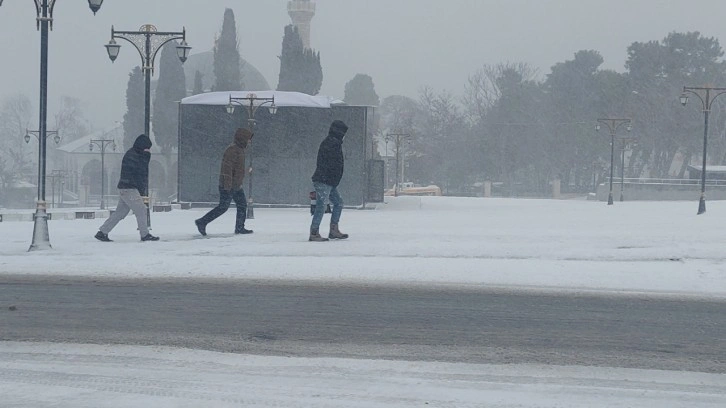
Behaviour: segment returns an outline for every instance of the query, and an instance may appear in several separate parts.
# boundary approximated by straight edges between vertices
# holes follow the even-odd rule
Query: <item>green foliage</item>
[[[369,75],[363,74],[357,74],[353,79],[346,83],[344,95],[344,102],[351,105],[359,105],[378,106],[380,102],[379,97],[376,93],[374,84],[372,79]]]
[[[600,69],[604,58],[595,50],[583,50],[575,53],[574,58],[554,65],[544,81],[536,80],[533,70],[523,63],[485,66],[470,77],[465,89],[461,116],[452,98],[425,90],[422,94],[421,104],[427,120],[416,145],[420,172],[441,173],[437,178],[445,189],[464,183],[473,176],[503,182],[506,193],[517,195],[523,192],[548,195],[552,179],[561,178],[563,191],[587,191],[609,170],[611,158],[610,131],[594,132],[598,118],[632,118],[633,131],[630,135],[622,128],[616,134],[616,155],[622,144],[618,139],[628,136],[637,138],[637,145],[625,155],[625,169],[617,157],[613,157],[614,174],[622,173],[625,177],[683,177],[688,164],[699,164],[703,143],[703,107],[697,96],[691,95],[691,104],[684,109],[677,100],[684,87],[712,86],[726,87],[726,66],[718,40],[701,36],[698,32],[669,34],[662,41],[635,42],[628,49],[627,73]],[[726,96],[713,105],[710,124],[709,163],[722,165],[726,160]]]
[[[310,49],[305,49],[297,28],[292,25],[285,26],[280,59],[280,69],[279,80],[277,88],[278,91],[292,91],[305,93],[311,95],[317,95],[322,85],[323,76],[319,51],[317,53]]]
[[[233,91],[242,90],[244,87],[241,71],[241,66],[235,19],[233,10],[229,8],[225,10],[221,33],[215,42],[213,67],[216,80],[213,90],[218,91]]]
[[[170,42],[161,49],[160,64],[160,75],[157,83],[153,109],[152,122],[155,141],[165,154],[171,153],[172,149],[178,146],[178,102],[186,96],[186,81],[182,64],[176,53],[176,42]]]
[[[125,150],[131,148],[135,140],[140,134],[144,133],[145,125],[145,106],[144,108],[145,101],[144,78],[140,67],[136,66],[129,75],[129,79],[127,87],[126,96],[127,111],[124,115],[123,127],[124,129],[124,138],[123,145]]]
[[[591,181],[590,166],[603,152],[609,152],[609,139],[603,135],[596,134],[592,131],[598,118],[612,116],[621,117],[623,114],[619,96],[615,95],[609,102],[606,93],[617,88],[616,83],[620,75],[615,73],[613,77],[599,76],[599,68],[604,61],[598,51],[582,50],[574,54],[574,59],[559,63],[552,67],[551,71],[543,85],[548,95],[546,102],[551,108],[546,135],[552,175],[560,176],[565,186],[574,185],[579,189]],[[610,83],[599,81],[611,79]],[[611,111],[605,106],[614,106]]]
[[[628,59],[626,63],[632,94],[627,100],[639,136],[640,171],[647,169],[652,177],[667,177],[672,174],[674,162],[680,157],[681,166],[677,175],[682,176],[686,169],[686,165],[698,158],[702,149],[703,115],[697,98],[693,97],[693,104],[685,108],[678,103],[678,96],[684,87],[713,86],[726,87],[726,66],[721,59],[724,53],[717,39],[702,36],[697,32],[679,33],[671,32],[662,41],[635,42],[628,49]],[[722,164],[726,155],[726,142],[721,138],[714,138],[709,145],[709,162],[716,164]],[[724,115],[713,115],[711,134],[722,134],[726,129]],[[716,103],[715,107],[724,106]]]

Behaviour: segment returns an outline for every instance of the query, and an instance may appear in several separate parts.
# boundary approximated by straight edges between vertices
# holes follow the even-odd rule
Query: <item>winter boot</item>
[[[207,235],[206,230],[206,226],[201,219],[197,219],[196,221],[195,219],[195,223],[199,232],[202,236],[206,236]]]
[[[255,231],[248,229],[247,229],[244,227],[240,228],[242,229],[237,229],[235,230],[235,234],[251,234]]]
[[[318,230],[311,230],[309,238],[309,241],[314,242],[324,242],[329,240],[328,238],[324,238],[320,235]]]
[[[103,231],[98,231],[94,237],[100,241],[105,242],[112,242],[112,241],[108,236],[107,234],[102,232]]]
[[[151,235],[153,234],[148,233],[143,237],[142,236],[141,241],[158,241],[160,237],[156,236]]]
[[[329,239],[347,239],[350,235],[346,234],[340,232],[337,224],[331,224],[330,227],[329,235]]]

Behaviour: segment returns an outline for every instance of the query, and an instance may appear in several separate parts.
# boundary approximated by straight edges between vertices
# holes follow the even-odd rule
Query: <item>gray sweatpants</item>
[[[141,238],[145,236],[149,233],[147,221],[147,216],[146,212],[147,208],[137,189],[119,189],[119,201],[115,211],[104,223],[99,229],[103,233],[107,234],[123,219],[128,215],[129,211],[133,211],[136,218]]]

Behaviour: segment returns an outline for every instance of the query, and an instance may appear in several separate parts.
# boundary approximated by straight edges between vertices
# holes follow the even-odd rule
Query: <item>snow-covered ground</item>
[[[249,236],[233,236],[233,211],[208,226],[209,238],[200,238],[192,221],[202,215],[201,209],[152,214],[153,233],[162,237],[160,242],[140,243],[132,217],[125,219],[110,235],[114,243],[100,243],[92,237],[103,220],[49,221],[52,251],[26,253],[32,234],[32,222],[0,222],[0,274],[47,274],[72,276],[255,279],[418,285],[472,285],[554,291],[640,292],[726,299],[726,202],[708,201],[708,213],[696,216],[697,202],[616,202],[614,206],[585,201],[397,197],[371,211],[345,211],[340,228],[351,235],[351,240],[322,243],[306,242],[310,218],[307,209],[257,209],[247,226],[256,232]],[[621,406],[636,407],[722,407],[726,398],[726,375],[580,367],[504,366],[333,359],[280,358],[222,354],[203,351],[141,347],[0,343],[0,394],[9,407],[61,406],[66,407],[197,407],[201,406],[380,407],[446,406],[541,407]]]

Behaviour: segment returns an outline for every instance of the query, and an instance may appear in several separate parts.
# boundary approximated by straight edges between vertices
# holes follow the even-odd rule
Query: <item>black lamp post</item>
[[[401,148],[404,142],[410,139],[410,134],[406,133],[389,133],[384,137],[388,140],[394,139],[395,147],[395,158],[396,166],[395,177],[394,196],[397,196],[400,189],[400,182],[402,181],[400,175],[402,169],[401,158]]]
[[[105,209],[105,197],[106,193],[105,178],[105,153],[107,147],[111,146],[114,151],[116,150],[116,145],[114,139],[91,139],[89,145],[89,151],[93,151],[94,145],[100,147],[101,159],[101,194],[100,209]]]
[[[621,138],[621,176],[620,201],[623,202],[624,200],[624,179],[625,157],[625,151],[628,146],[632,143],[634,144],[636,140],[635,138]]]
[[[257,111],[261,106],[269,104],[268,108],[270,113],[274,115],[277,113],[277,107],[274,100],[274,94],[271,98],[258,97],[255,93],[250,93],[245,97],[229,97],[229,102],[226,108],[229,115],[234,113],[236,105],[246,108],[248,116],[248,129],[254,134],[254,128],[256,124],[255,115]],[[253,185],[252,159],[253,157],[250,153],[249,160],[249,165],[250,169],[249,178],[249,193],[246,217],[248,219],[254,219],[253,203],[254,204],[252,189]]]
[[[726,92],[726,88],[706,87],[684,87],[683,92],[680,97],[680,101],[683,106],[687,104],[689,99],[688,94],[696,95],[702,103],[702,109],[704,113],[704,124],[703,155],[701,177],[701,193],[699,202],[699,206],[697,214],[701,214],[706,211],[705,202],[705,189],[706,173],[707,151],[708,130],[709,126],[709,118],[712,105],[716,98]]]
[[[138,51],[142,60],[142,69],[145,75],[145,124],[144,122],[145,135],[150,137],[151,107],[151,77],[153,74],[155,57],[161,47],[168,42],[175,40],[182,40],[181,44],[176,45],[177,55],[183,64],[187,59],[191,48],[186,42],[185,37],[185,29],[180,32],[159,32],[154,25],[147,24],[140,27],[139,31],[116,31],[112,25],[111,36],[111,40],[105,45],[109,57],[112,62],[115,61],[119,54],[121,45],[116,43],[115,39],[117,38],[125,40],[131,43]]]
[[[48,217],[46,210],[47,204],[45,200],[46,180],[46,154],[47,122],[47,94],[48,52],[49,32],[52,28],[53,20],[53,12],[56,0],[34,0],[36,11],[36,25],[41,34],[40,79],[39,128],[38,132],[39,136],[38,187],[36,210],[34,217],[34,226],[32,243],[28,251],[47,249],[51,248],[47,221]],[[104,0],[88,0],[89,7],[95,14],[100,8]],[[0,0],[0,7],[3,1]]]
[[[613,171],[614,159],[614,154],[615,136],[618,129],[622,126],[626,126],[626,130],[629,132],[632,130],[631,119],[619,118],[602,118],[597,120],[596,131],[601,130],[601,124],[607,126],[611,137],[611,143],[610,141],[611,149],[610,172],[608,205],[613,205],[613,179],[614,175]]]

